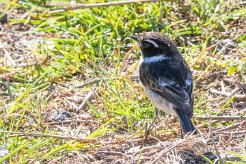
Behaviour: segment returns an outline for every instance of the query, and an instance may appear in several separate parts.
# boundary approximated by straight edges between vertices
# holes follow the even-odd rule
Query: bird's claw
[[[146,142],[149,135],[154,128],[156,128],[156,125],[153,123],[150,124],[150,125],[147,123],[146,122],[145,129],[145,137],[144,142]]]

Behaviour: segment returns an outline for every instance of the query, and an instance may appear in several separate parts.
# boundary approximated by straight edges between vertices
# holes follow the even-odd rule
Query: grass
[[[56,7],[46,6],[44,2],[31,0],[19,1],[12,1],[0,0],[0,14],[8,13],[8,23],[0,26],[6,37],[0,39],[2,43],[6,42],[8,46],[0,48],[1,95],[0,100],[0,130],[15,132],[26,132],[50,134],[55,134],[63,136],[73,136],[85,138],[97,138],[100,142],[94,143],[88,143],[55,138],[24,136],[6,133],[0,133],[0,145],[6,146],[11,153],[0,159],[1,163],[9,156],[12,163],[30,163],[36,161],[43,163],[59,163],[99,161],[107,161],[100,151],[107,148],[113,151],[124,152],[130,148],[120,143],[111,148],[110,142],[120,141],[131,147],[130,139],[143,136],[145,123],[150,121],[154,114],[154,109],[145,96],[137,79],[130,76],[137,75],[137,69],[140,56],[137,45],[128,37],[146,31],[156,31],[167,34],[176,44],[190,66],[193,73],[195,84],[195,94],[194,121],[196,125],[201,124],[208,125],[208,121],[198,121],[196,117],[207,115],[238,115],[245,107],[244,100],[231,98],[222,106],[217,105],[227,97],[210,92],[211,88],[230,93],[236,86],[235,81],[241,84],[245,83],[246,44],[245,37],[246,13],[244,1],[214,1],[188,0],[183,3],[166,1],[154,3],[134,4],[86,9],[51,14],[47,11]],[[72,119],[80,119],[89,118],[90,122],[49,125],[53,114],[62,110],[72,113]],[[170,127],[157,128],[155,136],[161,141],[166,140],[174,141],[179,138],[176,123],[171,123]],[[76,110],[87,95],[93,88],[97,88],[95,94],[88,102],[86,107],[77,111]],[[215,130],[240,122],[238,121],[225,121],[212,124]],[[8,50],[17,66],[12,65],[5,58],[3,49]],[[96,83],[78,89],[76,86],[89,82],[95,79],[102,79]],[[239,141],[239,145],[246,142],[243,136],[237,136],[232,140]],[[243,157],[245,146],[239,150],[235,148],[237,156]],[[217,143],[223,153],[228,150],[222,143]],[[143,154],[135,157],[133,161],[143,161]],[[200,128],[204,136],[208,132],[208,128]],[[245,95],[245,91],[241,90],[238,94]],[[109,155],[111,162],[116,158]],[[158,119],[165,120],[164,114]],[[239,130],[246,129],[243,125]],[[142,144],[141,141],[134,144]],[[205,157],[207,161],[211,159]]]

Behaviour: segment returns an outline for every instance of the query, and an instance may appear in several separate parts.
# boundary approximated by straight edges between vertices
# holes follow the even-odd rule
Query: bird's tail
[[[193,132],[195,129],[195,128],[191,120],[187,114],[179,111],[177,109],[177,114],[179,118],[181,126],[182,129],[185,134],[189,132]]]

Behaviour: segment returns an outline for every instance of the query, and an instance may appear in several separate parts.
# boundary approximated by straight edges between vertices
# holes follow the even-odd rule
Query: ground
[[[0,0],[0,146],[0,163],[8,159],[14,163],[212,163],[216,162],[239,163],[246,163],[246,85],[245,81],[246,45],[246,19],[245,2],[240,0],[218,1],[211,1],[189,0],[169,2],[164,1],[89,8],[65,11],[56,10],[70,6],[66,3],[62,4],[55,1],[38,1],[30,0],[16,1]],[[157,31],[167,35],[175,42],[191,69],[195,83],[194,90],[195,101],[193,119],[194,123],[198,129],[198,133],[181,137],[179,122],[175,117],[161,113],[152,132],[145,142],[145,126],[153,120],[154,108],[148,100],[143,91],[138,78],[138,67],[140,55],[137,45],[130,37],[146,31]],[[103,2],[102,0],[75,1],[79,3],[93,4]]]

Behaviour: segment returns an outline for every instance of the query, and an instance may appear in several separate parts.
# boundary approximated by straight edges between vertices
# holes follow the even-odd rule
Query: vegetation
[[[241,163],[246,161],[245,135],[246,124],[245,120],[199,120],[200,116],[246,116],[245,104],[246,98],[245,92],[246,34],[246,15],[245,2],[238,0],[225,0],[204,1],[200,0],[170,1],[164,1],[152,3],[138,3],[105,7],[98,7],[56,12],[51,11],[65,6],[53,6],[42,0],[0,0],[0,95],[0,145],[8,148],[10,154],[0,159],[0,163],[9,157],[11,163],[31,163],[35,162],[46,163],[118,163],[126,162],[137,163],[167,161],[171,162],[178,161],[206,161],[210,164],[219,159],[213,155],[220,155],[224,162]],[[148,141],[144,143],[145,131],[145,124],[150,122],[154,114],[154,109],[144,94],[138,79],[138,65],[140,54],[135,42],[129,37],[146,31],[156,31],[167,34],[176,44],[190,66],[194,77],[195,85],[194,93],[195,97],[194,116],[194,122],[200,131],[200,135],[180,138],[180,128],[177,120],[162,113]],[[85,1],[81,0],[77,3],[87,3],[106,2],[102,0],[95,0]]]

